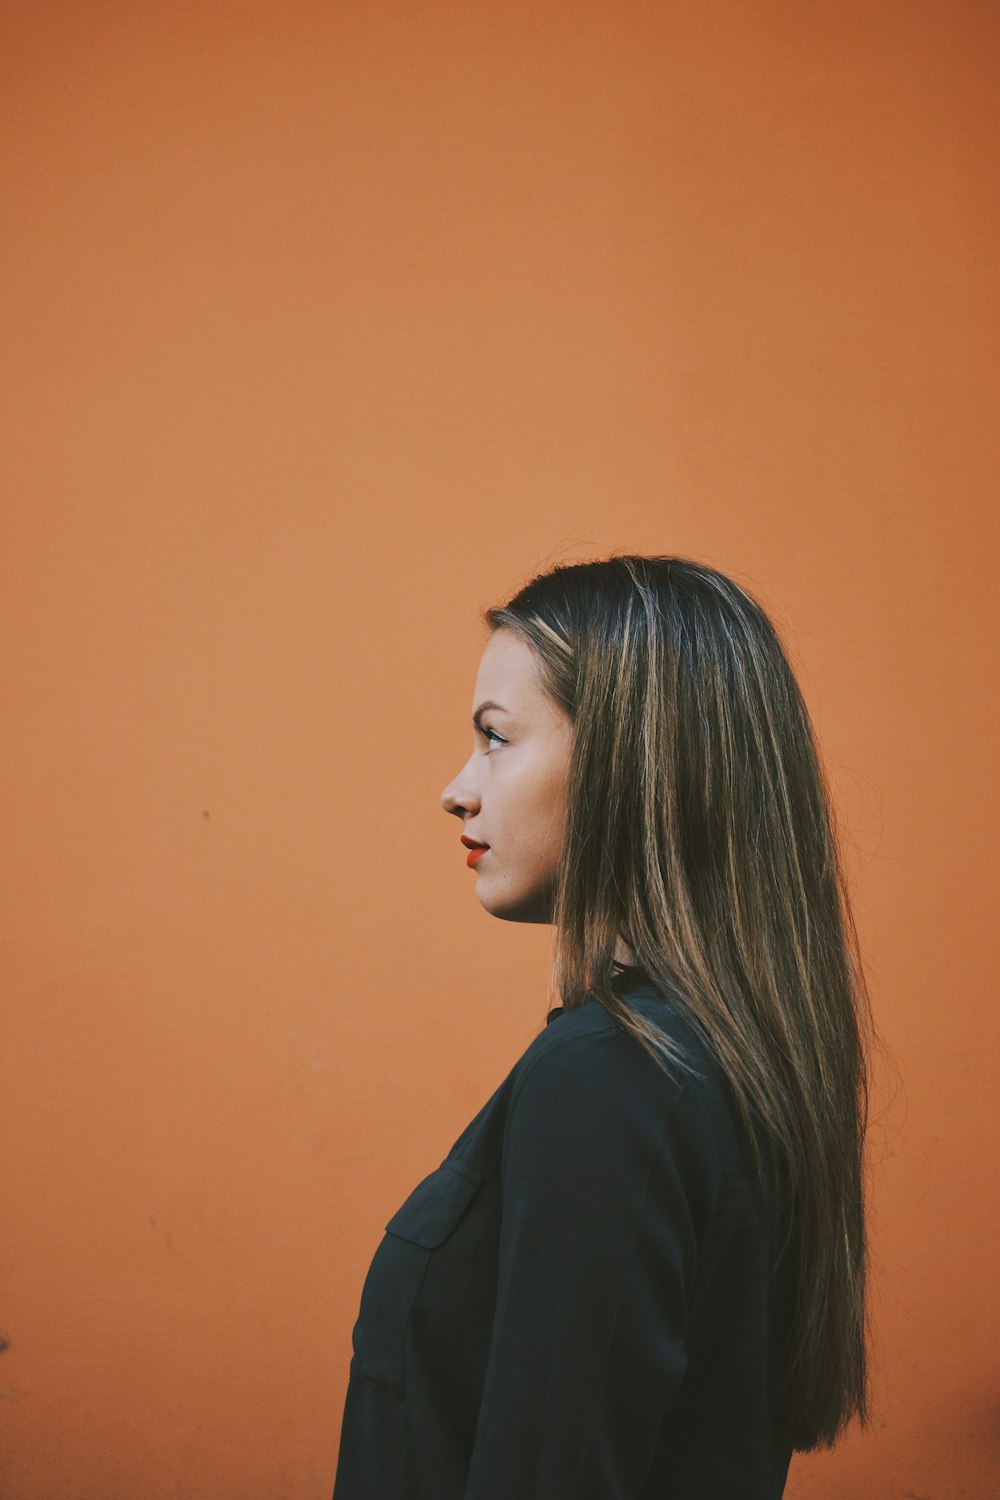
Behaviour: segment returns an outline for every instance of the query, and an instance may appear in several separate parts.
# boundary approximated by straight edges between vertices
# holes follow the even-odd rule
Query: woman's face
[[[540,923],[551,922],[555,881],[562,849],[566,791],[572,743],[571,720],[543,690],[538,679],[537,659],[531,648],[513,632],[497,628],[489,638],[482,656],[473,698],[474,748],[467,762],[441,795],[441,805],[463,821],[462,836],[489,847],[473,862],[477,899],[490,914],[507,920]]]

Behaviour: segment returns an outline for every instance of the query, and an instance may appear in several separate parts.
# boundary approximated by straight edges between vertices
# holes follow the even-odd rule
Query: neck
[[[636,956],[633,949],[626,943],[622,937],[619,937],[616,946],[614,956],[615,961],[626,966],[632,966],[635,964]]]

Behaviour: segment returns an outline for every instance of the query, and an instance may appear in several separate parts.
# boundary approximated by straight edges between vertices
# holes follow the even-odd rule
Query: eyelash
[[[494,737],[501,745],[507,743],[496,732],[490,728],[483,726],[480,732],[487,738]],[[491,749],[486,751],[487,754],[492,753]]]

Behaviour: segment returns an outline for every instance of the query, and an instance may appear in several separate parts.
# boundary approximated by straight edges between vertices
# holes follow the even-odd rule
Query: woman
[[[390,1220],[363,1287],[346,1402],[334,1500],[769,1500],[783,1493],[792,1451],[832,1445],[853,1416],[867,1422],[863,1159],[871,1021],[857,942],[809,716],[775,631],[761,607],[729,577],[686,558],[626,556],[553,569],[483,616],[491,631],[476,679],[473,754],[440,799],[460,821],[479,901],[494,917],[554,924],[556,1007],[492,1098]]]

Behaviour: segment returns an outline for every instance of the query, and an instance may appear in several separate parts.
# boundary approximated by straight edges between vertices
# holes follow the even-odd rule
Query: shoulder
[[[655,1057],[595,998],[572,1010],[550,1009],[545,1027],[529,1045],[510,1074],[510,1100],[553,1093],[564,1099],[592,1100],[591,1107],[609,1110],[616,1116],[645,1110],[652,1111],[691,1142],[701,1138],[725,1172],[751,1172],[751,1155],[729,1082],[710,1048],[687,1013],[680,997],[644,981],[629,985],[623,996],[631,1012],[649,1022],[668,1044],[667,1056],[658,1051]]]
[[[715,1082],[713,1065],[688,1022],[674,1005],[657,990],[644,988],[627,996],[629,1008],[654,1026],[668,1042],[668,1053],[651,1054],[596,997],[567,1011],[557,1007],[548,1013],[547,1023],[518,1060],[510,1076],[510,1110],[548,1103],[616,1125],[643,1115],[665,1124],[676,1116],[685,1134],[714,1136],[714,1111],[706,1106],[705,1090],[712,1092]]]
[[[501,1176],[519,1184],[541,1184],[564,1199],[576,1189],[605,1203],[640,1203],[651,1192],[656,1203],[676,1209],[683,1200],[700,1226],[709,1221],[716,1202],[721,1172],[720,1146],[712,1112],[706,1108],[701,1086],[689,1068],[661,1055],[653,1057],[596,998],[554,1016],[528,1047],[512,1071],[501,1158]],[[682,1018],[655,994],[629,997],[629,1006],[659,1027],[688,1065],[699,1066],[697,1043]]]
[[[534,1038],[514,1067],[514,1078],[522,1082],[530,1073],[555,1074],[567,1070],[602,1071],[615,1063],[634,1072],[637,1077],[653,1077],[645,1063],[653,1061],[643,1047],[599,1000],[592,998],[571,1010],[557,1006],[548,1012],[544,1029]],[[666,1081],[667,1093],[678,1097],[685,1087],[711,1081],[715,1068],[706,1050],[680,1009],[658,990],[645,986],[627,993],[626,1002],[631,1011],[650,1023],[667,1039],[676,1061],[657,1071]]]

